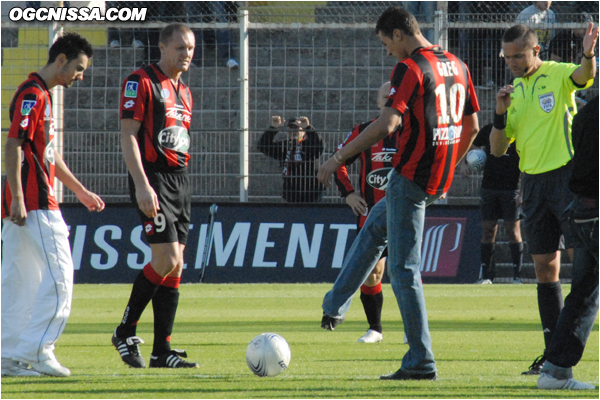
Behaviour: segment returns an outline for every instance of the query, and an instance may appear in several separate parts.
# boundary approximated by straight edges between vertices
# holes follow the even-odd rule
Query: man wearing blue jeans
[[[425,207],[448,191],[454,174],[454,167],[464,155],[478,132],[477,112],[479,107],[467,66],[455,56],[428,42],[422,34],[415,17],[403,8],[391,7],[382,14],[377,23],[376,32],[389,53],[399,60],[392,74],[390,94],[381,115],[350,143],[340,149],[319,168],[318,179],[326,185],[330,185],[329,178],[345,160],[365,150],[393,132],[397,137],[398,147],[392,161],[394,169],[390,176],[385,198],[374,207],[348,254],[343,268],[331,292],[324,298],[322,327],[330,330],[343,321],[343,315],[350,303],[350,299],[378,260],[388,237],[388,272],[400,309],[409,346],[399,370],[379,379],[408,380],[437,380],[437,373],[432,349],[420,272],[421,246],[425,215]]]

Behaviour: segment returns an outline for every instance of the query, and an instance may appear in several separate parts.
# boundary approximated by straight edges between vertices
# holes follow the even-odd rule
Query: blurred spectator
[[[423,21],[427,23],[431,23],[434,21],[435,13],[437,9],[437,1],[403,1],[403,7],[416,17],[419,22]],[[423,29],[422,33],[427,39],[430,43],[435,44],[437,43],[437,38],[434,38],[434,29]]]
[[[323,193],[323,187],[316,179],[315,161],[323,153],[324,147],[323,140],[315,130],[310,126],[307,116],[290,120],[287,125],[288,129],[278,134],[286,122],[279,116],[273,116],[270,127],[264,133],[259,140],[257,147],[262,153],[279,161],[283,169],[283,199],[291,203],[319,202]]]
[[[200,43],[215,47],[217,52],[217,56],[219,63],[231,69],[240,66],[235,57],[229,29],[192,29],[196,38],[196,49],[193,61],[196,65],[203,65],[202,61],[203,57],[203,47]],[[207,22],[228,23],[228,11],[224,1],[185,1],[187,20],[188,23],[201,22]]]
[[[516,23],[522,23],[535,29],[538,39],[538,43],[541,47],[540,58],[543,60],[547,60],[549,56],[548,51],[551,41],[555,35],[554,30],[550,28],[556,21],[556,17],[554,12],[550,8],[552,1],[534,1],[532,5],[521,11],[516,20]]]
[[[140,49],[144,47],[144,42],[147,41],[147,33],[139,29],[126,29],[108,28],[108,43],[111,48],[117,48],[121,47],[123,42],[126,40],[130,43],[133,48]],[[136,7],[144,7],[146,2],[136,1],[106,1],[106,6],[107,8]],[[127,45],[123,44],[123,47],[128,47]]]
[[[549,50],[551,61],[579,64],[581,60],[582,48],[582,41],[587,25],[591,22],[593,22],[593,18],[587,13],[583,13],[577,16],[576,18],[582,22],[581,29],[570,30],[560,29],[550,43]]]

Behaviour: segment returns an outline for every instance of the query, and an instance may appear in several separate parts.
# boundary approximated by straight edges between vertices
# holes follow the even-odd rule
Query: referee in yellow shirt
[[[571,122],[577,111],[574,92],[592,86],[596,71],[595,48],[599,30],[590,23],[583,39],[583,53],[581,65],[543,61],[539,57],[540,48],[535,31],[524,24],[514,25],[503,34],[502,45],[505,61],[515,78],[512,85],[506,85],[497,92],[494,125],[490,137],[491,153],[498,157],[505,153],[510,143],[515,140],[520,159],[519,167],[523,173],[523,211],[526,217],[525,228],[529,249],[533,259],[538,283],[538,303],[546,349],[550,344],[563,303],[561,287],[559,280],[560,262],[559,247],[562,235],[571,256],[573,240],[569,230],[567,221],[562,218],[562,213],[574,197],[568,188],[573,152],[571,137]],[[539,356],[524,374],[539,375],[545,359],[545,355]]]

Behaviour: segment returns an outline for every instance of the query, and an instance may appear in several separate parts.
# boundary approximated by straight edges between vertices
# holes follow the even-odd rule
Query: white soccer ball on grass
[[[283,337],[274,333],[264,333],[255,337],[250,343],[247,348],[246,355],[247,364],[254,374],[261,377],[270,376],[275,376],[287,369],[289,365],[291,357],[291,353],[289,345]]]

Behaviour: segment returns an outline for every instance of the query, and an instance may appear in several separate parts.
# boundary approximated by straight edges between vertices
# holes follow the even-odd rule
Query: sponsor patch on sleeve
[[[21,108],[21,114],[24,116],[28,116],[30,113],[32,109],[36,104],[36,101],[34,100],[23,100]]]
[[[128,109],[134,106],[135,104],[136,103],[132,100],[130,100],[125,103],[124,104],[124,108],[127,108]]]
[[[29,121],[29,117],[26,117],[21,121],[20,126],[22,129],[26,129],[28,125]]]
[[[138,84],[138,82],[128,81],[125,86],[125,92],[124,97],[133,98],[137,98]]]

